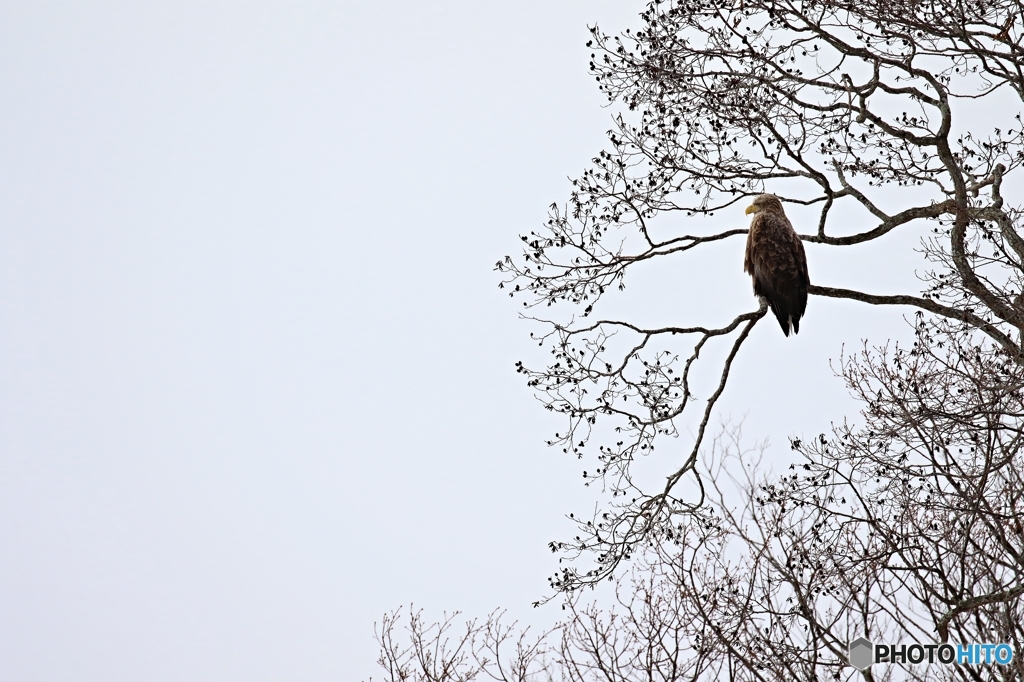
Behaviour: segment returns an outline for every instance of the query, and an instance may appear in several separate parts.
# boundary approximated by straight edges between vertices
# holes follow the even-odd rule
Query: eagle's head
[[[784,212],[781,202],[777,196],[773,194],[761,194],[754,199],[752,203],[745,211],[746,214],[757,213],[764,210],[771,210],[780,212]]]

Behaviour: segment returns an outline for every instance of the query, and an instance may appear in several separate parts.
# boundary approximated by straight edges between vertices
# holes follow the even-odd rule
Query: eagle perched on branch
[[[766,300],[788,338],[791,325],[794,333],[799,333],[799,322],[806,308],[809,279],[804,247],[786,215],[778,197],[772,194],[760,194],[746,210],[746,214],[754,213],[749,229],[744,261],[744,271],[751,275],[755,295]]]

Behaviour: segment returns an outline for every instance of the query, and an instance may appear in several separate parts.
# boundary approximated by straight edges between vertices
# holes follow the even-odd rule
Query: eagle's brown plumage
[[[766,299],[787,337],[791,326],[794,333],[799,333],[799,320],[805,313],[809,280],[805,253],[802,243],[785,214],[783,207],[777,196],[770,194],[763,194],[756,197],[746,213],[754,213],[749,229],[744,262],[744,271],[751,275],[755,295]]]

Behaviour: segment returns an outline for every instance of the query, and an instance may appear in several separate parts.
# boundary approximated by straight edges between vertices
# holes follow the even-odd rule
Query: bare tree
[[[401,609],[385,615],[375,631],[380,653],[377,663],[385,670],[387,682],[470,682],[474,680],[497,680],[501,682],[541,682],[552,679],[545,660],[548,632],[532,637],[528,629],[517,630],[516,623],[503,623],[503,612],[492,612],[482,624],[471,618],[457,627],[456,620],[458,612],[446,616],[439,622],[424,622],[421,612],[410,606],[406,615],[407,622],[401,627],[403,616]]]
[[[679,326],[647,327],[628,319],[600,318],[594,305],[625,285],[626,272],[666,258],[694,258],[713,242],[741,237],[746,229],[702,230],[696,219],[742,205],[767,190],[789,203],[816,209],[817,226],[801,240],[850,250],[922,221],[933,229],[921,252],[921,289],[887,297],[817,279],[812,263],[810,295],[917,309],[960,349],[977,348],[984,361],[974,369],[1003,364],[1015,373],[1022,360],[1024,241],[1018,231],[1022,209],[1004,200],[1003,190],[1024,161],[1024,134],[1017,109],[1024,97],[1022,4],[1014,1],[906,0],[809,0],[670,0],[650,2],[641,16],[643,27],[615,37],[593,28],[591,70],[617,112],[607,147],[576,180],[566,206],[553,206],[545,228],[524,236],[524,257],[498,262],[502,283],[544,329],[537,338],[554,353],[549,367],[518,366],[547,408],[568,420],[550,443],[582,457],[590,441],[597,440],[597,464],[584,475],[611,493],[603,508],[580,520],[576,539],[551,545],[569,556],[551,586],[566,593],[613,576],[617,566],[650,545],[679,542],[693,523],[707,524],[711,481],[699,458],[716,403],[726,390],[732,364],[752,329],[765,315],[766,305],[718,321],[681,320]],[[698,411],[696,435],[655,488],[636,482],[635,463],[666,438],[680,435],[679,423],[687,409]],[[721,348],[717,379],[698,403],[694,369]],[[982,130],[977,113],[982,109],[994,124]],[[550,306],[552,318],[544,320],[532,310]],[[579,556],[594,558],[591,567],[579,567]],[[836,224],[864,226],[842,233]]]
[[[641,29],[615,38],[593,28],[593,71],[609,100],[620,108],[609,146],[577,180],[566,207],[555,206],[544,229],[526,236],[524,258],[499,262],[505,286],[521,299],[555,358],[546,369],[518,366],[546,405],[568,421],[551,442],[578,456],[596,439],[598,465],[584,474],[612,493],[605,509],[580,522],[576,540],[551,544],[571,561],[551,582],[564,595],[566,618],[532,646],[528,670],[551,679],[613,682],[639,680],[1024,680],[1024,665],[959,666],[891,664],[859,672],[846,664],[847,644],[865,633],[876,642],[1010,642],[1019,655],[1024,641],[1024,246],[1020,233],[1021,209],[1003,198],[1024,160],[1024,135],[1018,110],[1024,97],[1024,23],[1022,3],[896,0],[780,2],[674,1],[648,3]],[[628,319],[602,319],[593,306],[624,284],[626,272],[664,258],[692,258],[713,242],[741,237],[747,230],[678,229],[767,190],[818,213],[816,230],[800,236],[805,242],[852,249],[923,221],[931,230],[919,249],[921,290],[888,297],[817,281],[812,265],[811,295],[904,307],[915,336],[911,345],[883,343],[840,358],[835,369],[861,407],[860,415],[812,439],[792,441],[792,466],[772,473],[735,429],[705,437],[734,360],[767,307],[729,313],[730,320],[650,328]],[[697,410],[698,429],[662,485],[647,490],[635,475],[635,463],[678,429],[687,407]],[[424,639],[414,631],[409,649],[384,636],[382,662],[423,658]],[[617,601],[608,608],[584,603],[580,588],[615,579]],[[698,404],[695,369],[721,348],[708,399]],[[591,569],[577,569],[578,557],[594,557]],[[553,320],[528,311],[549,305]],[[836,225],[864,225],[841,234]],[[615,570],[631,557],[631,571]]]

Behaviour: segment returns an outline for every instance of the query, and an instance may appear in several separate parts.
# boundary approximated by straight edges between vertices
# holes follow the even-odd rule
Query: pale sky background
[[[586,26],[635,27],[640,3],[533,0],[498,5],[468,1],[402,2],[42,2],[0,2],[0,679],[11,682],[360,680],[376,673],[373,624],[383,612],[414,601],[436,617],[444,608],[481,616],[498,605],[535,624],[558,618],[557,604],[531,611],[557,566],[545,543],[570,532],[565,513],[588,509],[595,498],[581,486],[580,464],[542,444],[561,424],[541,409],[512,367],[516,360],[539,356],[491,267],[505,253],[518,253],[518,234],[537,227],[603,143],[611,116],[587,71]],[[827,365],[845,342],[904,334],[899,312],[813,298],[798,338],[784,339],[772,318],[759,325],[735,367],[723,414],[744,417],[750,439],[770,438],[785,462],[788,436],[819,433],[850,410],[845,391]],[[699,261],[665,261],[631,283],[617,307],[680,324],[723,322],[754,306],[738,240],[720,243]],[[893,294],[910,281],[916,262],[893,261],[894,247],[917,238],[897,235],[857,260],[839,260],[828,250],[809,248],[812,281]],[[668,276],[680,278],[678,298],[644,293]]]

